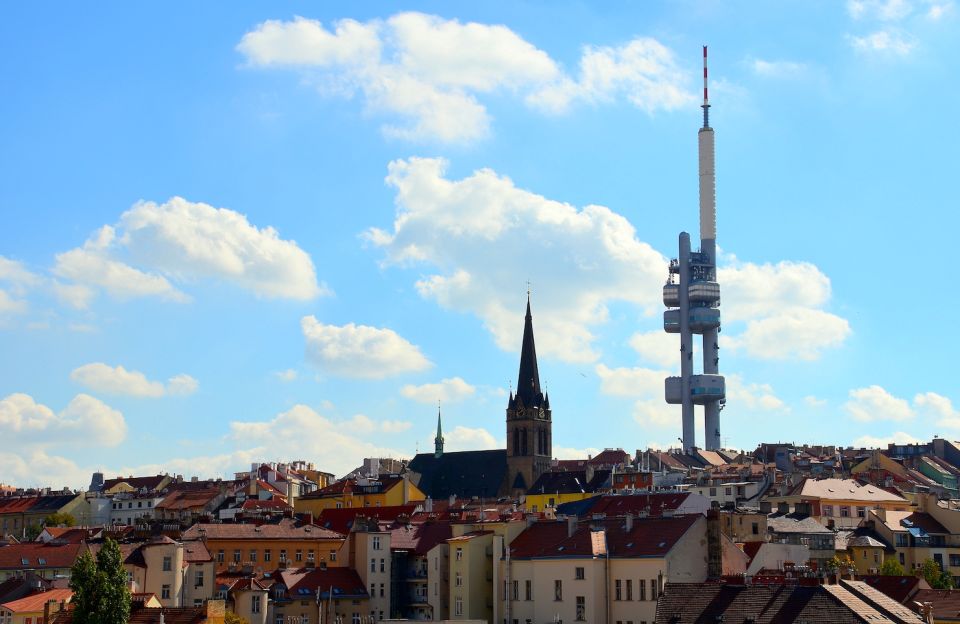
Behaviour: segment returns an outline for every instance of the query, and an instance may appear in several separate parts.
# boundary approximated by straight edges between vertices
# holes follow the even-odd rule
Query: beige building
[[[658,597],[667,582],[701,582],[707,578],[707,520],[701,515],[639,519],[628,516],[621,518],[607,518],[591,522],[578,522],[572,518],[532,524],[511,543],[502,563],[502,580],[497,585],[497,615],[490,621],[527,622],[579,621],[631,623],[654,622]]]
[[[391,582],[392,559],[391,554],[391,533],[380,529],[376,522],[365,522],[359,517],[341,549],[346,553],[347,564],[356,574],[365,588],[369,597],[365,604],[364,617],[373,617],[377,621],[392,617],[391,602],[392,587]]]
[[[44,609],[49,602],[59,605],[69,603],[72,598],[73,592],[69,589],[53,589],[40,592],[15,600],[0,605],[0,624],[43,624]]]
[[[783,503],[795,509],[798,503],[809,505],[803,509],[812,517],[828,528],[855,528],[865,519],[871,510],[908,511],[911,505],[910,501],[872,484],[862,485],[854,479],[838,479],[834,478],[820,479],[806,478],[787,495],[768,498],[776,507]]]
[[[198,541],[177,542],[168,537],[158,536],[142,544],[121,544],[121,549],[124,554],[124,565],[133,593],[154,594],[163,607],[187,607],[200,606],[214,597],[216,581],[214,563],[203,543]]]

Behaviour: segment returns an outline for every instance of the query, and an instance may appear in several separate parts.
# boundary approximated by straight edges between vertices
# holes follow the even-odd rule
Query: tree
[[[123,559],[118,543],[108,538],[96,555],[96,561],[87,550],[78,558],[71,570],[70,588],[75,592],[72,601],[74,607],[73,620],[75,624],[127,624],[130,608],[130,591],[127,585],[126,573],[123,567]]]
[[[825,567],[833,573],[846,573],[855,569],[855,565],[852,559],[846,554],[841,555],[836,555],[826,562]]]
[[[48,515],[44,520],[44,526],[49,527],[55,527],[60,526],[71,527],[75,526],[76,522],[75,517],[68,513],[55,512]]]
[[[941,569],[940,565],[936,563],[933,559],[925,559],[921,565],[920,572],[923,577],[933,589],[953,589],[953,584],[952,577]]]
[[[225,618],[224,620],[225,624],[249,624],[249,622],[244,618],[229,610],[225,612]]]
[[[887,576],[903,576],[905,573],[903,568],[897,560],[893,558],[888,558],[884,560],[879,569],[879,574]]]

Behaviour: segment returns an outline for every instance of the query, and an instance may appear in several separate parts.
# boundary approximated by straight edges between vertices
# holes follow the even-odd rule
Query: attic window
[[[38,564],[42,566],[46,565],[46,560],[43,558],[39,558],[38,560]]]
[[[22,558],[21,560],[21,564],[24,565],[29,565],[29,559],[27,558]]]
[[[662,548],[666,546],[666,542],[660,542],[658,545],[659,548]]]
[[[562,545],[560,546],[559,546],[557,550],[559,551],[563,551],[564,550],[564,546]]]
[[[626,546],[628,549],[633,547],[633,542],[628,542]]]

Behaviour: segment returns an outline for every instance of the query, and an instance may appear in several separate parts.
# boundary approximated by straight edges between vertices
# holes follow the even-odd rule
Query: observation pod
[[[668,283],[663,286],[663,302],[666,307],[679,307],[680,303],[679,284]]]
[[[718,283],[714,281],[693,281],[688,288],[689,300],[692,302],[700,302],[714,304],[720,301],[720,287]]]
[[[693,403],[702,405],[713,402],[725,400],[725,380],[722,375],[712,374],[701,374],[690,376],[690,393]],[[683,402],[682,377],[672,376],[665,379],[665,401],[669,404],[679,404]]]
[[[690,329],[693,333],[702,333],[720,326],[720,310],[716,308],[701,307],[691,309],[688,316]],[[670,309],[663,312],[663,326],[666,333],[679,333],[681,330],[681,313],[680,309]]]

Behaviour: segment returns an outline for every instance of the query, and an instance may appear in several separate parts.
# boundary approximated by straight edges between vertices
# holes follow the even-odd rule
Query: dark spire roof
[[[516,398],[522,401],[524,406],[539,406],[543,396],[541,391],[533,330],[530,297],[528,292],[528,297],[522,343],[521,356],[516,394]]]

